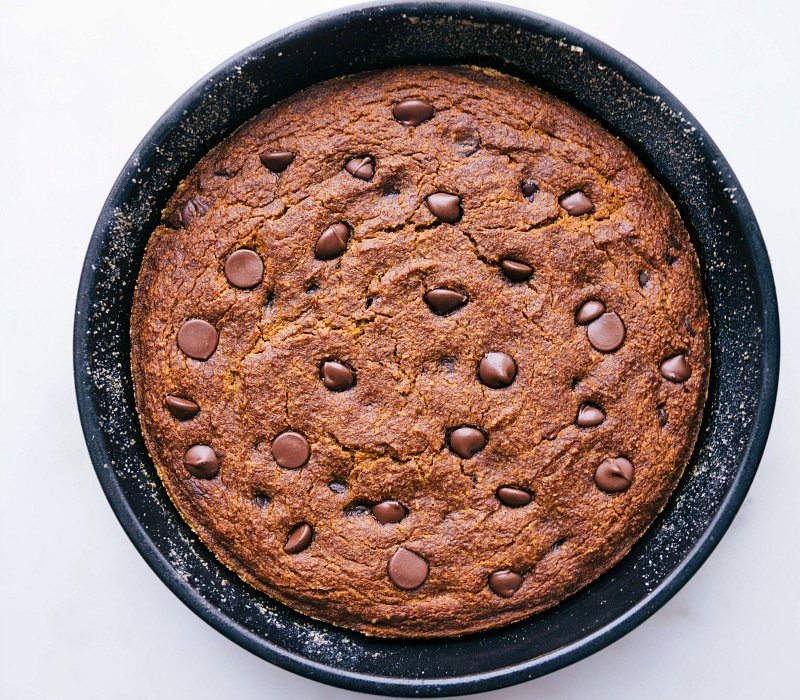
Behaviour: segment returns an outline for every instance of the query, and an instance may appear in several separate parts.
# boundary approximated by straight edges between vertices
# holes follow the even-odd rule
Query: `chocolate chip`
[[[200,411],[200,406],[195,402],[189,399],[173,395],[166,395],[164,402],[165,406],[176,419],[183,421],[187,420],[195,416]]]
[[[559,538],[556,542],[555,541],[551,547],[551,552],[554,553],[558,552],[563,546],[564,545],[566,541],[564,538]]]
[[[575,317],[576,324],[585,325],[598,318],[604,313],[605,307],[603,303],[597,300],[591,300],[582,304],[577,311]]]
[[[668,246],[676,250],[681,251],[683,250],[683,246],[681,243],[674,235],[670,234],[667,241]]]
[[[532,179],[527,179],[521,183],[520,188],[524,198],[529,201],[533,200],[536,193],[538,192],[539,188],[536,182]]]
[[[272,501],[268,495],[261,493],[255,495],[254,500],[257,507],[262,508],[266,507]]]
[[[462,458],[467,459],[473,457],[485,447],[486,441],[486,437],[482,431],[470,426],[461,426],[451,431],[448,437],[449,448],[456,454]]]
[[[623,343],[626,334],[626,330],[623,322],[619,316],[614,312],[609,312],[602,315],[590,323],[587,328],[587,336],[593,347],[599,351],[608,353],[617,350]]]
[[[422,585],[428,576],[429,566],[426,560],[419,555],[405,548],[398,548],[388,562],[387,571],[390,580],[399,588],[406,590],[412,590]]]
[[[595,482],[599,489],[605,492],[611,493],[624,491],[631,485],[635,471],[631,462],[626,457],[618,457],[605,460],[599,464],[595,471],[594,478]]]
[[[277,436],[273,441],[271,447],[273,457],[278,465],[284,468],[291,469],[296,469],[306,464],[310,456],[310,447],[306,438],[302,435],[293,431],[287,431]]]
[[[393,109],[393,115],[396,120],[402,124],[408,126],[417,126],[432,117],[434,113],[434,107],[428,103],[415,99],[411,99],[396,104]]]
[[[524,506],[530,503],[533,498],[532,494],[520,488],[509,486],[500,486],[496,492],[496,496],[504,505],[515,508]]]
[[[219,463],[217,455],[212,448],[206,445],[194,445],[187,450],[184,456],[183,461],[185,467],[195,478],[210,479],[217,475],[219,468]]]
[[[274,173],[279,173],[285,170],[291,164],[295,157],[294,153],[287,151],[265,151],[260,154],[260,158],[262,165]]]
[[[513,282],[518,283],[526,281],[531,277],[534,271],[533,267],[525,263],[510,259],[503,259],[500,263],[501,268],[508,279]]]
[[[445,223],[454,223],[461,219],[462,214],[460,197],[451,193],[441,192],[437,192],[426,197],[426,204],[432,214]]]
[[[664,378],[675,383],[681,383],[687,381],[691,376],[691,368],[684,354],[679,354],[663,360],[660,366],[660,372]]]
[[[589,213],[594,212],[594,207],[592,202],[586,194],[581,191],[576,191],[565,195],[560,198],[559,203],[563,209],[565,209],[570,216],[578,216]]]
[[[368,181],[373,178],[375,171],[375,164],[374,159],[370,156],[350,158],[345,165],[345,170],[354,177],[363,180]]]
[[[667,425],[668,419],[664,403],[657,406],[657,413],[660,427],[664,427]]]
[[[468,297],[456,291],[448,289],[441,288],[428,291],[424,296],[424,300],[435,314],[443,316],[453,312],[468,302]]]
[[[210,358],[217,348],[218,340],[218,333],[214,326],[207,321],[200,319],[189,319],[182,324],[177,335],[177,344],[180,350],[191,358],[204,361]]]
[[[508,598],[513,596],[520,588],[523,582],[523,577],[518,573],[508,570],[500,570],[491,574],[488,579],[488,584],[491,590],[496,594],[502,597]]]
[[[337,481],[333,481],[328,484],[330,490],[338,495],[345,493],[347,488],[345,483]]]
[[[667,241],[667,247],[665,253],[665,260],[671,267],[677,259],[677,255],[672,253],[674,250],[676,254],[684,249],[679,240],[673,235],[669,235]]]
[[[509,386],[514,381],[517,371],[517,367],[513,358],[505,352],[489,352],[481,359],[478,369],[478,375],[482,383],[492,388],[501,388]]]
[[[264,266],[261,257],[253,250],[242,248],[229,255],[224,266],[225,277],[232,286],[243,289],[251,289],[260,284],[263,278]]]
[[[346,249],[350,234],[350,230],[347,224],[340,222],[327,227],[320,235],[315,246],[315,257],[320,260],[331,260],[341,255]]]
[[[304,291],[308,294],[312,294],[316,293],[320,288],[319,286],[316,282],[313,281],[309,282]]]
[[[208,205],[198,198],[194,197],[186,201],[181,208],[180,217],[181,224],[184,228],[188,228],[192,220],[206,214],[208,210]]]
[[[324,386],[332,391],[343,391],[352,387],[355,382],[355,375],[352,369],[347,365],[338,361],[332,360],[322,362],[321,371],[321,376]]]
[[[308,547],[312,540],[314,533],[312,526],[307,523],[301,523],[294,528],[289,535],[284,546],[284,551],[289,554],[296,554],[302,551]]]
[[[645,271],[641,271],[638,275],[638,282],[640,287],[643,288],[647,285],[650,279],[649,273]]]
[[[475,131],[456,138],[455,145],[455,153],[460,157],[467,157],[477,152],[481,146],[481,139],[479,131]]]
[[[361,516],[366,514],[370,512],[370,508],[366,505],[362,503],[357,503],[346,508],[344,512],[348,516]]]
[[[404,506],[399,502],[395,500],[387,500],[372,506],[371,510],[376,519],[382,524],[389,524],[398,523],[406,517],[407,512]]]
[[[600,408],[590,403],[585,403],[580,406],[576,421],[577,425],[581,427],[593,427],[599,425],[605,421],[606,415]]]

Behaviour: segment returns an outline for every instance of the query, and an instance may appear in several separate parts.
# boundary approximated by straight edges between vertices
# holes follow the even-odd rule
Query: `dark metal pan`
[[[537,15],[497,5],[435,2],[361,6],[315,18],[261,41],[223,64],[185,93],[147,134],[114,184],[89,244],[77,301],[74,342],[74,365],[78,401],[87,445],[100,482],[123,528],[158,576],[197,614],[240,645],[282,667],[334,685],[385,694],[434,696],[483,691],[536,677],[580,659],[618,639],[662,606],[698,569],[729,526],[755,474],[769,430],[776,393],[779,352],[778,314],[770,265],[756,221],[735,176],[713,142],[682,105],[654,79],[613,49],[574,29]],[[428,641],[374,639],[307,619],[250,588],[218,563],[186,526],[166,496],[143,444],[132,393],[129,358],[129,318],[133,288],[146,242],[171,191],[210,148],[263,108],[315,82],[356,71],[418,63],[488,65],[524,78],[592,115],[632,147],[674,198],[694,238],[712,318],[712,378],[703,428],[689,468],[665,511],[631,553],[607,574],[550,611],[505,628],[455,639]]]

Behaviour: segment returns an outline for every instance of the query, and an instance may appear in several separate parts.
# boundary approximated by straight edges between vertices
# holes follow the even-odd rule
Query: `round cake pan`
[[[433,696],[476,692],[513,684],[553,671],[604,647],[638,625],[673,596],[706,559],[732,521],[755,474],[769,430],[777,387],[779,335],[776,299],[768,257],[748,201],[721,153],[692,115],[656,80],[611,48],[574,29],[540,16],[498,5],[432,2],[361,6],[314,18],[262,41],[224,63],[178,99],[141,142],[111,190],[89,244],[78,295],[74,336],[74,367],[78,402],[86,440],[97,475],[118,519],[146,561],[181,600],[215,628],[250,651],[282,667],[337,686],[383,694]],[[129,357],[129,319],[133,290],[147,240],[176,185],[211,147],[264,108],[314,83],[343,74],[410,64],[473,64],[497,68],[547,90],[600,121],[637,153],[674,199],[690,231],[699,256],[712,323],[712,377],[701,433],[689,467],[666,509],[627,557],[604,576],[551,610],[505,628],[459,638],[431,641],[378,639],[319,623],[296,613],[246,585],[216,561],[172,507],[144,445],[134,404]]]

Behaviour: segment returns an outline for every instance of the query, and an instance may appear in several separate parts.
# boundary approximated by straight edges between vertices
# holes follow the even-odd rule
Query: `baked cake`
[[[709,325],[695,253],[673,202],[628,148],[589,117],[522,81],[488,70],[465,67],[408,67],[330,80],[298,93],[261,113],[212,150],[181,183],[149,241],[139,275],[131,322],[133,378],[143,433],[159,475],[181,515],[215,556],[248,583],[305,615],[373,635],[442,638],[505,625],[557,604],[619,562],[663,508],[688,462],[700,426],[709,369]]]

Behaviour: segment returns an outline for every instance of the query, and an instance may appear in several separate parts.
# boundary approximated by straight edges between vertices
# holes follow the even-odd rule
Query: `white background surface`
[[[119,170],[148,128],[185,89],[227,57],[266,35],[341,3],[330,1],[281,2],[142,0],[135,2],[0,2],[0,307],[1,435],[0,442],[0,698],[57,698],[333,698],[364,697],[318,684],[274,667],[236,646],[192,614],[153,574],[119,527],[97,482],[82,439],[72,385],[71,340],[74,301],[83,257],[95,220]],[[738,175],[758,217],[772,259],[782,317],[783,355],[781,387],[769,445],[750,494],[728,534],[698,574],[659,612],[616,644],[573,666],[527,684],[486,694],[487,700],[530,698],[798,698],[794,667],[800,657],[800,465],[797,458],[800,323],[799,242],[800,13],[795,2],[616,2],[545,0],[514,3],[570,23],[622,51],[670,88],[712,135]]]

